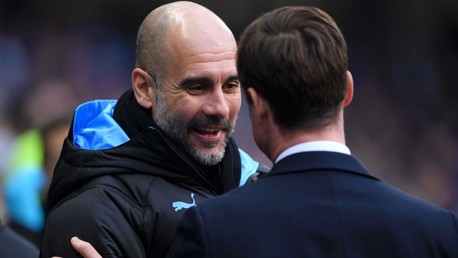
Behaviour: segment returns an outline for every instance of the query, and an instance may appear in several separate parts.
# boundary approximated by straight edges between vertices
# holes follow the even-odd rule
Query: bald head
[[[168,64],[167,60],[169,59],[174,47],[170,47],[170,42],[176,47],[180,48],[180,45],[187,44],[188,47],[205,47],[205,44],[199,43],[204,41],[216,44],[223,41],[228,41],[236,47],[235,40],[231,31],[218,16],[208,9],[195,3],[184,1],[180,1],[160,6],[151,12],[143,21],[139,29],[137,38],[136,61],[136,67],[143,69],[152,75],[155,80],[159,80],[163,75]]]

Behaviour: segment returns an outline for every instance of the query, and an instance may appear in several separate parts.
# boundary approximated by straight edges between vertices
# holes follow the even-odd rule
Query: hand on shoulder
[[[85,258],[102,258],[102,257],[94,248],[90,243],[82,240],[77,237],[72,237],[71,242],[72,245],[75,250],[81,255]],[[54,256],[51,258],[64,258],[62,257]]]

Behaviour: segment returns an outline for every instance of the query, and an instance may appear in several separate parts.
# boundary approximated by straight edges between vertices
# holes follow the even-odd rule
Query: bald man
[[[191,2],[176,2],[156,8],[144,20],[139,29],[137,40],[136,66],[132,73],[132,87],[117,100],[100,100],[84,103],[76,109],[72,127],[66,140],[54,174],[48,197],[47,218],[41,257],[62,256],[66,258],[80,257],[73,249],[69,240],[74,235],[91,242],[103,257],[164,257],[172,242],[178,221],[186,209],[242,185],[263,169],[261,165],[239,149],[231,136],[241,104],[241,91],[235,63],[237,46],[233,34],[220,18],[208,9]]]

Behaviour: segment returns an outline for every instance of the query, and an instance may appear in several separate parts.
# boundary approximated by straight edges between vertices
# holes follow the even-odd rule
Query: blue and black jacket
[[[48,195],[47,216],[43,244],[41,250],[41,257],[62,256],[67,258],[79,257],[74,251],[69,241],[72,236],[77,236],[93,244],[103,257],[165,257],[173,238],[178,220],[186,209],[244,184],[255,174],[266,171],[263,166],[239,149],[232,138],[228,141],[224,157],[221,163],[212,167],[202,167],[189,158],[153,121],[149,112],[138,105],[132,91],[128,90],[119,100],[99,100],[86,103],[77,108],[74,115],[73,123],[56,167]]]

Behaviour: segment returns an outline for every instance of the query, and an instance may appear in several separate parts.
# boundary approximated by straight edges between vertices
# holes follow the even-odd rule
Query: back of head
[[[171,43],[178,44],[183,44],[187,43],[202,47],[204,39],[212,39],[215,41],[228,41],[233,42],[235,49],[236,45],[232,32],[218,16],[208,9],[196,3],[185,1],[179,1],[160,6],[154,10],[145,18],[140,27],[137,36],[136,59],[136,67],[140,68],[148,72],[157,80],[161,77],[170,59],[170,47]],[[171,42],[172,39],[179,42]],[[223,34],[223,38],[219,37]]]
[[[237,66],[240,80],[244,88],[252,87],[269,103],[274,115],[275,123],[285,130],[304,129],[315,129],[332,123],[338,115],[343,100],[345,96],[346,82],[346,74],[348,63],[346,43],[341,32],[332,18],[320,9],[312,7],[282,7],[274,10],[261,16],[248,26],[244,32],[239,43]]]

